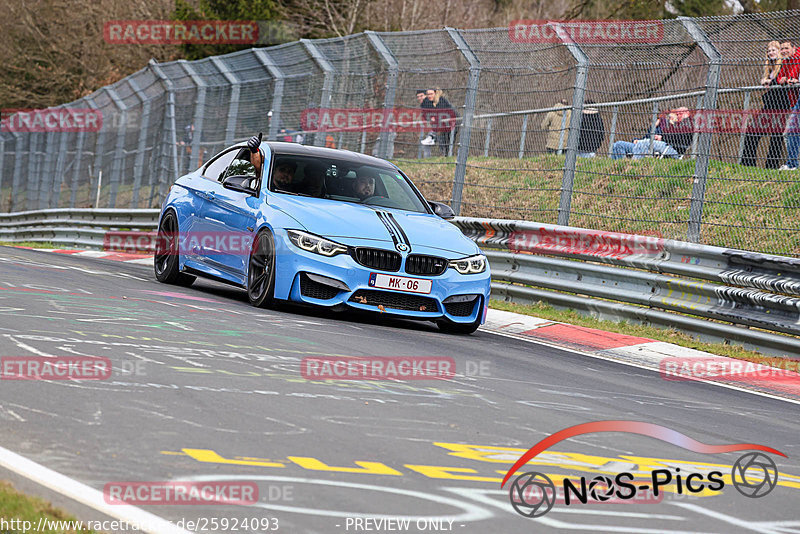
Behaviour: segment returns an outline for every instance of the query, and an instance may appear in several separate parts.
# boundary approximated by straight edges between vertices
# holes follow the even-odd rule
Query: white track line
[[[111,517],[139,526],[141,532],[145,532],[153,534],[193,534],[188,531],[178,527],[167,520],[136,507],[127,504],[113,505],[106,503],[103,494],[99,491],[32,461],[0,446],[0,466],[17,474]]]

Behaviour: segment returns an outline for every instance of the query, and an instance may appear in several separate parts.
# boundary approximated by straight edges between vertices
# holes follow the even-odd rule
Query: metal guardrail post
[[[699,242],[701,233],[701,225],[706,185],[707,181],[712,136],[711,132],[705,131],[699,134],[695,172],[690,207],[687,240],[694,243]],[[703,110],[711,110],[716,109],[721,63],[721,55],[694,19],[683,17],[678,17],[687,32],[695,41],[709,61],[709,65],[706,78],[706,92],[703,98]]]
[[[194,131],[192,138],[191,154],[189,155],[187,168],[182,170],[184,174],[192,171],[194,166],[192,160],[200,157],[201,144],[201,140],[203,129],[207,85],[203,79],[197,73],[191,65],[191,63],[181,59],[179,62],[191,79],[197,88],[193,121],[189,126],[194,125]]]
[[[142,106],[140,117],[139,133],[137,145],[137,150],[134,163],[132,193],[131,203],[130,205],[131,209],[137,209],[139,201],[139,191],[141,187],[142,177],[144,169],[144,162],[146,147],[147,136],[150,125],[150,121],[151,101],[146,96],[132,76],[127,80],[134,93],[139,100]]]
[[[469,69],[461,131],[459,137],[459,141],[454,178],[452,200],[452,208],[456,215],[460,214],[461,210],[463,190],[465,179],[467,158],[469,154],[472,124],[480,77],[481,66],[479,60],[457,29],[447,27],[445,29],[468,63]]]
[[[227,122],[225,132],[225,146],[233,144],[235,133],[235,128],[238,117],[238,110],[239,106],[241,85],[238,79],[222,60],[217,56],[211,56],[211,61],[224,77],[231,86],[231,93],[228,112]]]
[[[116,208],[116,198],[120,182],[122,181],[123,165],[122,163],[125,157],[125,142],[127,127],[128,108],[114,90],[107,86],[106,91],[117,108],[119,112],[119,122],[117,132],[117,139],[114,153],[109,185],[110,186],[108,208]]]
[[[265,68],[274,81],[272,107],[272,115],[270,121],[267,139],[273,141],[277,140],[277,134],[280,127],[281,109],[283,97],[285,76],[281,70],[264,49],[254,49],[253,52],[258,60]]]
[[[300,39],[301,44],[303,45],[309,55],[324,73],[320,109],[326,109],[330,107],[332,96],[333,78],[335,71],[334,67],[312,41],[305,39]],[[325,132],[316,132],[314,135],[314,146],[325,146]]]
[[[167,93],[167,106],[165,119],[167,132],[167,138],[162,150],[168,154],[171,147],[174,172],[177,178],[179,170],[178,163],[177,136],[174,86],[155,60],[151,60],[148,65],[164,86]],[[157,178],[159,184],[166,185],[163,175],[169,170],[168,164]],[[148,204],[152,204],[155,183],[151,178],[151,192]]]
[[[561,189],[557,220],[559,225],[568,225],[570,216],[572,194],[576,164],[586,86],[588,78],[589,60],[583,50],[573,41],[560,24],[552,24],[558,37],[576,61],[576,74],[566,154],[564,171]]]
[[[745,115],[745,119],[742,123],[739,142],[737,163],[742,161],[746,137],[749,124],[751,116],[748,114]],[[742,108],[745,113],[749,110],[749,108],[751,97],[751,91],[746,91],[744,99],[743,108]]]
[[[384,100],[384,109],[387,114],[394,108],[395,104],[398,79],[399,65],[393,54],[385,44],[379,35],[372,31],[368,30],[364,32],[370,43],[386,64],[388,68],[388,75],[385,95]],[[378,156],[387,159],[392,159],[394,152],[394,137],[395,133],[392,131],[381,131],[380,134]]]

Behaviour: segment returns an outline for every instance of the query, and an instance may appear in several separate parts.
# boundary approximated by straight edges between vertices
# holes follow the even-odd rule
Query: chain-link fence
[[[348,149],[393,160],[413,178],[429,199],[447,202],[461,215],[520,219],[689,240],[706,244],[800,256],[800,172],[780,171],[800,138],[783,130],[797,91],[790,85],[761,85],[767,71],[778,80],[794,61],[766,65],[768,43],[800,40],[800,10],[759,15],[635,22],[612,31],[613,23],[546,23],[523,28],[365,33],[335,39],[302,41],[189,62],[151,63],[143,70],[57,110],[93,110],[102,116],[102,127],[57,131],[6,116],[0,139],[0,212],[60,207],[157,207],[174,178],[200,165],[225,146],[263,130],[267,138]],[[455,120],[431,128],[430,108],[453,108]],[[421,112],[423,118],[400,127],[393,113],[403,108]],[[343,115],[345,123],[308,125],[308,116]],[[358,110],[384,111],[381,128],[367,123]],[[438,88],[426,101],[417,91]]]

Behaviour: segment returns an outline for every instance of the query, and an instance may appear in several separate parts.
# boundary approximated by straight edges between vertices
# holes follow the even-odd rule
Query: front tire
[[[163,283],[174,284],[188,287],[195,281],[196,277],[180,272],[179,268],[178,225],[174,212],[170,211],[164,215],[159,225],[156,241],[156,247],[154,257],[154,270],[157,280]]]
[[[449,334],[455,334],[468,335],[473,333],[480,327],[481,321],[481,314],[479,313],[475,321],[471,323],[454,323],[447,320],[441,320],[437,321],[437,325],[442,332]]]
[[[275,274],[275,250],[273,237],[270,231],[266,230],[258,234],[254,242],[250,257],[247,282],[247,292],[249,301],[253,306],[264,308],[272,305],[274,296]]]

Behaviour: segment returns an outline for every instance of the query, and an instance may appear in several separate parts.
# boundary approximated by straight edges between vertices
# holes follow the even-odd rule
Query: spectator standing
[[[433,131],[436,143],[439,147],[442,156],[448,156],[450,141],[450,136],[455,127],[453,107],[444,96],[443,91],[437,87],[435,88],[426,90],[426,100],[422,103],[423,115],[430,124]],[[443,113],[433,111],[445,111]],[[446,110],[450,110],[449,115]]]
[[[578,145],[578,156],[589,158],[594,157],[605,137],[605,130],[603,121],[598,109],[590,106],[595,103],[592,99],[585,102],[590,107],[585,107],[582,114],[581,121]]]
[[[562,148],[561,144],[563,127],[568,127],[571,114],[571,108],[547,112],[541,126],[543,130],[548,132],[546,140],[546,151],[549,153],[556,153]],[[562,99],[558,104],[565,107],[568,104],[566,99]],[[566,115],[566,123],[564,120],[564,115]]]
[[[792,87],[787,90],[787,96],[791,111],[788,118],[785,131],[786,135],[787,159],[786,164],[780,167],[781,170],[796,170],[798,165],[798,149],[800,149],[800,110],[798,107],[797,88]],[[781,51],[783,62],[778,75],[778,84],[785,86],[792,86],[798,84],[798,75],[800,71],[800,51],[792,45],[791,41],[787,40],[781,43]]]
[[[786,88],[779,85],[778,81],[783,61],[779,41],[771,41],[767,47],[766,58],[760,83],[767,88],[762,94],[762,108],[747,129],[740,165],[756,166],[756,155],[761,137],[766,133],[771,133],[765,168],[772,169],[779,168],[783,155],[783,144],[782,133],[785,126],[786,116],[790,106]]]

